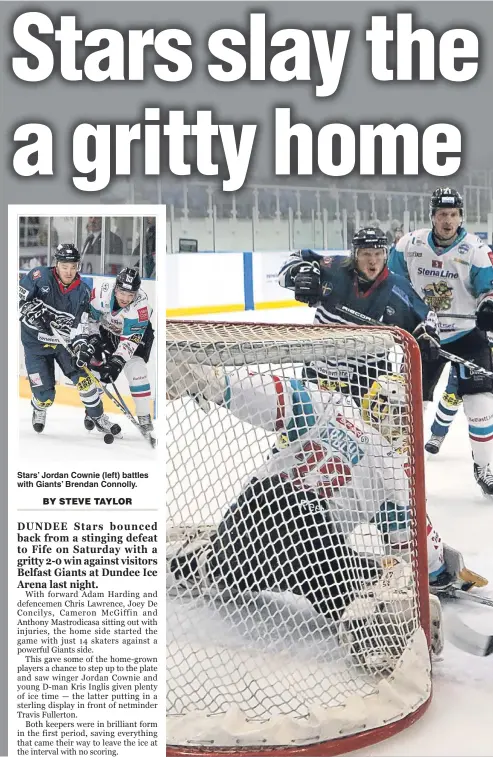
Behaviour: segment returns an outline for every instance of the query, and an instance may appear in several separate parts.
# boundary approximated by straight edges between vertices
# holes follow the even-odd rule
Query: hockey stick
[[[151,440],[150,433],[144,431],[124,403],[119,401],[95,375],[86,365],[79,366],[91,380],[113,403],[139,430],[144,438],[150,443],[152,447],[155,447],[156,439]],[[62,334],[52,326],[51,329],[54,334],[59,340],[62,345],[73,359],[77,362],[77,356],[70,347],[68,342]],[[114,388],[113,381],[112,384]]]
[[[111,384],[120,404],[122,411],[131,422],[137,427],[144,437],[150,443],[153,448],[156,446],[157,442],[156,438],[152,436],[149,431],[144,431],[129,409],[114,382],[111,379]]]
[[[460,589],[452,586],[437,594],[441,597],[453,599],[466,600],[493,608],[493,599],[476,594],[466,590]]]
[[[479,366],[473,362],[457,356],[444,350],[440,346],[439,351],[439,355],[448,361],[456,364],[460,364],[468,368],[473,373],[487,376],[488,377],[493,377],[493,372]],[[382,327],[386,324],[371,318],[343,305],[334,307],[336,311],[356,318],[369,325],[378,326]]]

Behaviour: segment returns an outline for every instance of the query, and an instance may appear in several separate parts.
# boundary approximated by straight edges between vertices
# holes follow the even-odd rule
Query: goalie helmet
[[[76,247],[72,244],[59,244],[53,254],[56,263],[73,262],[79,263],[81,259],[80,253]]]
[[[404,436],[406,405],[406,388],[403,376],[392,374],[379,376],[372,384],[369,390],[362,398],[361,407],[363,420],[376,429],[393,445],[405,443]]]
[[[141,283],[141,278],[137,269],[128,267],[121,270],[116,277],[115,283],[115,287],[126,293],[135,293],[140,289]]]

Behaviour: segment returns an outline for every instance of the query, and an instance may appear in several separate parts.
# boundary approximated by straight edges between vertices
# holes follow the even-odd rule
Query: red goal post
[[[331,358],[339,365],[353,358],[369,366],[385,352],[396,373],[403,377],[406,401],[400,411],[400,421],[406,441],[405,464],[411,535],[406,559],[411,568],[406,600],[393,599],[392,629],[402,635],[397,654],[392,641],[386,651],[394,663],[385,673],[361,668],[343,646],[330,641],[331,625],[318,617],[307,617],[306,607],[278,608],[271,595],[261,607],[254,597],[239,603],[227,593],[206,597],[198,590],[183,595],[172,586],[167,599],[167,755],[239,756],[327,756],[345,753],[379,742],[409,727],[428,709],[432,694],[430,648],[421,360],[418,345],[412,336],[396,327],[257,324],[169,320],[167,324],[167,376],[176,364],[208,367],[235,377],[242,373],[280,376],[282,380],[299,379],[302,365]],[[245,478],[251,476],[271,450],[276,436],[233,417],[223,408],[183,396],[167,401],[166,421],[167,457],[167,549],[173,550],[184,533],[203,534],[217,527],[225,511],[238,496]],[[377,628],[367,631],[375,645],[384,646],[390,637]],[[363,549],[381,550],[381,539],[371,529]]]

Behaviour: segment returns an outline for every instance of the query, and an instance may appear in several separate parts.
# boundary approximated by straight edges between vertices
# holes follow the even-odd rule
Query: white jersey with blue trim
[[[430,308],[440,314],[440,334],[442,343],[452,342],[473,330],[475,326],[475,319],[454,319],[453,314],[466,315],[474,315],[478,302],[483,295],[493,291],[493,253],[490,248],[482,239],[462,229],[454,242],[446,247],[435,246],[431,229],[421,229],[404,235],[392,251],[389,258],[389,267],[396,273],[408,278],[418,294]],[[453,315],[447,317],[447,310]]]
[[[394,521],[394,526],[405,529],[408,518],[409,482],[405,469],[407,456],[396,452],[385,438],[374,428],[363,421],[358,407],[350,397],[334,392],[309,390],[302,381],[265,374],[252,374],[245,368],[226,375],[226,388],[222,405],[240,420],[277,434],[276,451],[255,471],[254,476],[260,480],[274,476],[290,480],[296,489],[314,491],[329,504],[331,516],[351,532],[357,526],[374,520],[390,527],[390,521]]]
[[[120,308],[115,298],[114,289],[108,282],[103,281],[92,290],[88,323],[88,333],[98,333],[100,327],[110,335],[115,346],[115,354],[121,356],[126,362],[130,359],[142,341],[145,332],[149,324],[152,312],[146,293],[141,289],[139,289],[133,302],[126,307]]]

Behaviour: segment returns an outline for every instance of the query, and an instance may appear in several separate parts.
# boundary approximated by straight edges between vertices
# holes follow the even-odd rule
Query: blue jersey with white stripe
[[[309,250],[302,250],[293,254],[282,267],[279,276],[281,286],[294,290],[294,279],[302,262],[317,262],[320,268],[322,297],[316,308],[314,323],[328,324],[355,323],[361,325],[362,320],[352,316],[348,311],[342,312],[337,309],[342,306],[385,324],[397,326],[412,333],[419,323],[426,319],[429,309],[410,284],[407,278],[393,273],[387,267],[372,284],[363,288],[360,284],[354,269],[346,257],[338,255],[325,255]]]
[[[404,235],[389,256],[389,267],[396,273],[406,277],[431,309],[439,313],[441,343],[452,342],[473,330],[475,326],[475,313],[478,302],[484,295],[493,292],[493,254],[490,248],[478,237],[462,229],[454,242],[447,247],[436,246],[430,229],[422,229]],[[471,315],[471,320],[454,318],[457,315]]]
[[[42,266],[33,269],[21,277],[19,284],[19,301],[21,306],[26,302],[41,301],[52,320],[53,326],[68,339],[72,336],[83,315],[89,308],[90,290],[78,273],[72,283],[65,286],[58,276],[54,267]],[[51,332],[40,328],[36,320],[27,315],[21,318],[21,337],[24,345],[46,355],[46,345],[55,345],[60,342]]]

